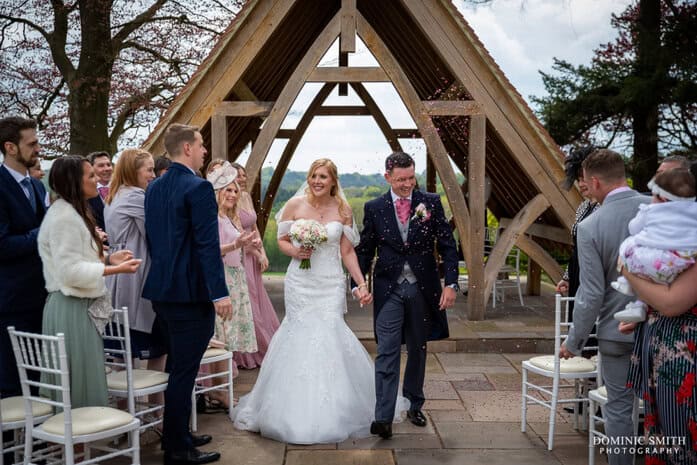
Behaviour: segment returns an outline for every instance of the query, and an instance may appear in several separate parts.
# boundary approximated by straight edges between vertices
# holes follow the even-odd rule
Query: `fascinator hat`
[[[572,148],[569,153],[564,162],[565,178],[561,185],[562,189],[569,190],[574,183],[582,173],[582,163],[597,147],[590,145],[586,146]]]
[[[216,191],[224,188],[233,182],[237,179],[238,171],[226,160],[222,165],[216,168],[207,175],[207,179],[213,186]]]

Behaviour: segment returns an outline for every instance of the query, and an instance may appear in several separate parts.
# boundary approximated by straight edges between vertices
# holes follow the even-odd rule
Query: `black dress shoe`
[[[200,447],[209,443],[212,441],[212,436],[208,435],[197,435],[191,434],[192,444],[195,447]]]
[[[422,427],[426,426],[427,422],[426,418],[423,413],[419,410],[407,410],[407,416],[411,423],[417,426]]]
[[[209,443],[212,441],[212,436],[208,435],[195,435],[190,433],[193,448],[194,447],[200,447]],[[161,443],[161,450],[165,450],[164,440]]]
[[[200,465],[216,461],[220,459],[220,453],[216,452],[204,452],[194,448],[184,452],[168,453],[164,453],[164,465]]]
[[[371,425],[370,432],[372,434],[380,435],[379,436],[384,439],[390,439],[392,436],[392,423],[374,421]]]

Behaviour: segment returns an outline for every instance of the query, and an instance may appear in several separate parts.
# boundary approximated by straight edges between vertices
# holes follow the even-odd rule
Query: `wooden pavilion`
[[[560,188],[563,154],[521,98],[450,0],[249,0],[144,144],[154,154],[164,154],[162,137],[168,124],[176,122],[199,126],[213,157],[235,161],[247,145],[253,145],[247,164],[248,183],[259,208],[259,227],[264,230],[278,187],[296,148],[314,117],[331,115],[371,115],[393,150],[401,150],[400,138],[423,138],[427,151],[427,190],[435,192],[436,174],[444,186],[469,271],[468,318],[481,320],[496,277],[510,250],[515,244],[530,257],[528,292],[539,292],[540,267],[555,281],[561,277],[561,268],[546,250],[558,244],[569,244],[569,232],[580,197],[576,189],[568,192]],[[418,129],[393,128],[363,84],[369,82],[389,82],[393,85]],[[309,82],[324,83],[295,129],[280,129],[302,87]],[[288,140],[263,199],[260,195],[261,168],[275,138]],[[485,216],[487,206],[505,227],[486,263],[483,256]],[[380,65],[375,67],[349,67],[349,54],[356,52],[356,36],[362,40]],[[349,85],[364,104],[355,106],[328,106],[324,102],[336,86],[340,95],[347,95]],[[335,40],[339,40],[338,67],[317,66]],[[467,202],[459,186],[451,162],[467,177]],[[485,205],[485,176],[491,180],[491,195]]]

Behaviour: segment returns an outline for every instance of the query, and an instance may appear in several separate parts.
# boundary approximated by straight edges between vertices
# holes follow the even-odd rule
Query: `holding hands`
[[[352,293],[354,297],[360,301],[360,306],[369,305],[373,300],[372,294],[368,290],[367,285],[365,282],[360,285],[354,289]]]

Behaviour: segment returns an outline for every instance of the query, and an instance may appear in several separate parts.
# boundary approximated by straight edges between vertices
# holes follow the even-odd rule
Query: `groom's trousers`
[[[400,377],[400,357],[402,338],[404,333],[408,353],[403,386],[403,396],[410,401],[412,410],[421,410],[425,400],[423,389],[427,351],[427,340],[430,325],[428,305],[421,292],[418,283],[411,284],[404,280],[392,292],[379,312],[375,323],[378,342],[375,364],[376,376],[376,399],[375,420],[382,422],[393,422]]]

